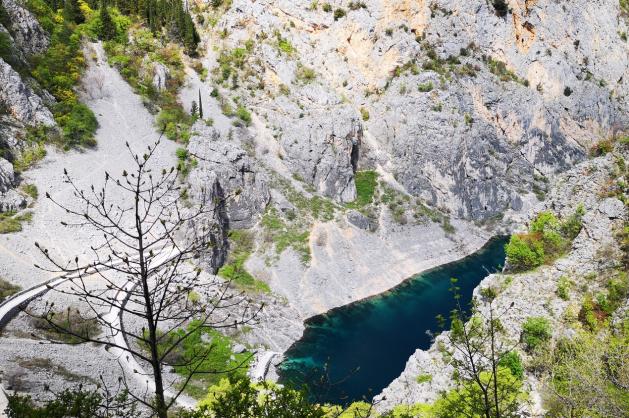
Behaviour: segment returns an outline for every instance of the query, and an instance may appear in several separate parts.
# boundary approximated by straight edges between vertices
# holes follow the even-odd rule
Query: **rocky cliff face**
[[[519,274],[493,274],[484,279],[474,292],[475,297],[480,298],[481,289],[491,288],[499,292],[494,304],[495,312],[507,312],[500,320],[504,329],[503,339],[513,346],[519,341],[523,323],[529,317],[543,317],[550,321],[553,339],[574,335],[581,325],[573,319],[578,314],[581,301],[587,292],[595,293],[605,290],[605,279],[610,271],[623,268],[622,260],[623,254],[617,234],[629,220],[629,208],[614,193],[627,199],[627,190],[616,189],[616,184],[621,184],[625,169],[621,162],[629,157],[628,149],[624,146],[616,152],[580,164],[558,177],[553,183],[547,199],[528,215],[531,219],[540,211],[549,211],[565,219],[574,213],[581,204],[585,211],[582,230],[574,241],[568,254],[550,265],[541,267],[533,271]],[[408,361],[402,375],[391,383],[377,398],[382,400],[378,407],[386,410],[400,404],[429,403],[438,398],[440,392],[454,387],[452,377],[454,370],[443,353],[448,344],[447,337],[443,334],[436,338],[429,350],[417,350]],[[531,402],[527,406],[528,412],[534,416],[543,416],[542,396],[543,375],[531,373],[527,375],[526,385]],[[563,297],[558,296],[559,283],[568,279],[571,283],[569,293]],[[419,375],[430,375],[433,379],[428,382],[416,380]],[[615,313],[618,318],[626,317],[626,306]],[[534,360],[522,351],[526,362]],[[489,313],[484,305],[480,310],[485,314]]]
[[[8,25],[6,28],[11,33],[16,44],[20,50],[26,55],[31,56],[42,53],[46,50],[49,44],[49,37],[46,31],[42,27],[33,14],[23,6],[22,2],[14,0],[2,0],[1,4],[5,11],[8,19]]]
[[[41,126],[52,127],[56,125],[52,114],[47,106],[55,100],[40,88],[36,94],[36,82],[23,74],[27,73],[29,57],[44,52],[49,44],[48,35],[33,15],[19,3],[12,0],[3,0],[0,5],[1,18],[0,31],[7,42],[0,58],[0,212],[18,210],[26,206],[26,199],[14,189],[18,182],[11,162],[7,161],[19,157],[23,144],[22,140],[28,128]]]
[[[188,147],[193,166],[188,178],[194,196],[198,198],[204,188],[210,185],[215,185],[216,192],[215,199],[224,199],[226,200],[228,229],[240,229],[252,227],[266,207],[270,199],[269,189],[264,174],[257,169],[254,162],[236,141],[229,141],[213,128],[205,126],[203,122],[199,121],[193,126],[194,132]]]
[[[590,145],[627,121],[629,47],[619,34],[628,31],[616,0],[580,1],[569,5],[548,1],[510,0],[507,13],[501,17],[489,1],[365,1],[348,9],[344,2],[331,2],[331,12],[308,1],[234,1],[211,34],[211,43],[229,51],[249,41],[249,53],[238,86],[231,86],[247,105],[262,116],[274,130],[287,164],[318,190],[343,202],[352,199],[351,173],[358,167],[379,167],[393,175],[408,192],[461,217],[482,221],[510,210],[525,211],[545,187],[547,179],[583,160]],[[324,145],[332,138],[350,138],[352,146]],[[360,143],[360,153],[351,149]]]

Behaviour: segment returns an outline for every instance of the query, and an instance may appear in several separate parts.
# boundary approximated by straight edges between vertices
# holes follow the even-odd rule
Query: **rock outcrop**
[[[265,209],[270,199],[270,194],[264,175],[256,169],[254,161],[233,141],[229,141],[224,138],[213,128],[207,126],[199,120],[193,127],[194,132],[190,139],[188,150],[191,159],[195,161],[188,178],[194,196],[198,198],[202,190],[214,184],[216,189],[216,198],[225,200],[226,204],[228,228],[233,229],[251,228],[257,221],[259,216]]]
[[[49,47],[49,35],[41,26],[33,14],[21,5],[15,0],[2,0],[2,5],[8,17],[10,24],[7,28],[12,35],[15,42],[21,51],[30,56],[36,55],[44,52]]]
[[[6,111],[10,115],[17,121],[28,126],[35,126],[39,125],[54,126],[55,122],[52,114],[43,101],[28,85],[24,83],[21,77],[10,65],[0,58],[0,104]]]

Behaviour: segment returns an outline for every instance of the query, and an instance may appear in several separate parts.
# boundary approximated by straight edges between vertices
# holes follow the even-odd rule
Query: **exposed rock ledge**
[[[570,253],[553,264],[527,273],[510,275],[512,282],[505,282],[505,274],[496,274],[486,277],[475,290],[476,295],[481,288],[490,286],[500,290],[495,305],[500,312],[512,303],[515,304],[501,320],[508,334],[506,338],[518,340],[523,321],[530,316],[545,316],[551,321],[554,337],[571,332],[560,322],[571,301],[564,301],[556,296],[557,283],[561,276],[568,275],[572,278],[581,278],[588,274],[601,272],[610,267],[620,250],[614,238],[613,230],[629,218],[626,207],[617,198],[602,198],[599,193],[604,190],[615,168],[614,158],[611,154],[581,164],[558,178],[547,200],[538,206],[531,216],[543,210],[551,210],[561,216],[570,216],[579,204],[583,204],[586,211],[583,221],[583,229],[573,243]],[[439,392],[452,387],[451,376],[453,369],[444,359],[438,347],[447,340],[444,335],[440,335],[428,350],[418,350],[410,357],[402,374],[377,396],[379,409],[388,410],[399,404],[429,403],[438,398]],[[539,393],[539,382],[529,376],[528,381],[532,404],[529,411],[534,417],[543,413]],[[431,382],[418,383],[416,377],[422,374],[429,374],[433,377]]]
[[[392,288],[416,274],[439,265],[460,259],[481,248],[492,235],[464,221],[452,221],[457,231],[455,235],[448,235],[436,224],[405,226],[396,225],[384,218],[381,227],[377,233],[370,233],[344,222],[316,223],[311,233],[310,241],[312,260],[308,267],[303,266],[298,255],[290,249],[284,252],[277,263],[269,269],[262,257],[254,256],[247,262],[247,269],[256,277],[269,283],[274,292],[286,298],[292,317],[286,317],[274,308],[274,318],[264,318],[256,331],[257,338],[276,351],[285,351],[303,332],[303,321],[309,317],[324,313],[334,308],[379,294]],[[276,322],[281,319],[281,326]]]

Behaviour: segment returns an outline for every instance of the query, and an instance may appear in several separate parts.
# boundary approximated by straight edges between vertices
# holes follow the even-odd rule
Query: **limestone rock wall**
[[[537,200],[532,190],[545,190],[548,179],[582,161],[592,144],[629,125],[628,110],[629,45],[620,35],[628,30],[616,0],[576,1],[570,2],[510,0],[507,14],[499,16],[490,1],[442,1],[368,0],[354,11],[343,1],[331,1],[332,12],[312,7],[310,1],[235,0],[213,31],[227,35],[211,39],[225,51],[252,40],[252,70],[245,80],[259,82],[261,92],[250,94],[243,89],[239,97],[276,129],[288,166],[323,193],[345,202],[353,197],[351,169],[378,167],[393,175],[409,192],[459,217],[476,220],[490,219],[508,211],[523,212]],[[346,136],[350,126],[361,136],[358,164],[354,164],[346,151],[332,153],[319,138]],[[302,67],[314,70],[315,78],[306,83],[298,76]],[[290,45],[289,53],[278,47],[280,40]],[[334,18],[335,9],[344,9],[346,15]],[[318,177],[322,168],[325,182]]]

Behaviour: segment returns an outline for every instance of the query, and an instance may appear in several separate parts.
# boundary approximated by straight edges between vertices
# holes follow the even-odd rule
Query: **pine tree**
[[[198,111],[198,107],[197,102],[193,100],[192,103],[191,107],[191,111],[190,112],[192,117],[198,116],[197,115]]]
[[[100,18],[101,22],[100,31],[100,38],[107,41],[113,39],[116,35],[116,28],[112,18],[106,6],[104,1],[102,1],[100,9]]]
[[[65,0],[63,11],[63,17],[66,23],[74,23],[79,24],[85,21],[84,17],[79,8],[78,0]]]
[[[201,92],[199,88],[199,115],[200,119],[203,119],[203,109],[201,97]]]

